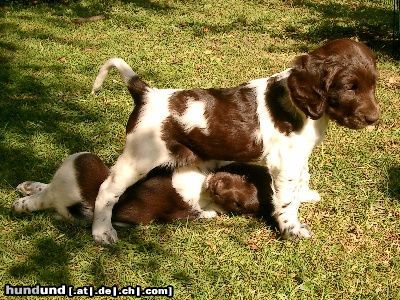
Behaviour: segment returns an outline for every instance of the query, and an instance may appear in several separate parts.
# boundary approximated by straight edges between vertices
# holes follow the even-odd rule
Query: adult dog
[[[329,119],[349,128],[360,129],[377,121],[379,117],[379,108],[375,98],[377,74],[374,56],[370,49],[361,43],[346,38],[329,42],[313,51],[295,58],[292,68],[267,78],[257,79],[233,88],[180,90],[176,89],[159,89],[151,87],[141,80],[122,59],[111,59],[102,66],[93,86],[93,92],[99,89],[111,66],[118,68],[127,85],[135,104],[126,128],[126,141],[125,148],[113,167],[109,176],[101,186],[96,201],[92,231],[95,241],[108,244],[117,241],[117,234],[111,223],[112,208],[126,188],[145,176],[155,166],[166,166],[174,169],[172,185],[192,207],[200,211],[196,196],[204,181],[204,172],[215,167],[219,161],[257,162],[267,166],[272,177],[274,215],[283,238],[312,236],[308,226],[299,222],[298,211],[301,200],[319,200],[319,194],[309,189],[308,159],[313,149],[323,138]]]

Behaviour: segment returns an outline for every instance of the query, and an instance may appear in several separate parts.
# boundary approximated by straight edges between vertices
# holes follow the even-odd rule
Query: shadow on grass
[[[139,226],[116,228],[121,242],[110,246],[101,246],[95,245],[91,237],[90,224],[72,223],[52,218],[48,225],[51,230],[51,236],[43,237],[47,230],[40,217],[44,217],[50,213],[46,211],[37,212],[30,214],[12,214],[8,208],[0,206],[0,216],[16,219],[26,223],[11,233],[11,238],[18,240],[22,238],[32,245],[33,252],[24,254],[25,258],[21,261],[7,267],[7,272],[10,277],[21,282],[32,282],[47,285],[76,284],[72,268],[76,271],[82,258],[75,260],[76,256],[83,257],[85,265],[81,271],[87,279],[85,284],[97,286],[117,284],[113,279],[116,271],[114,267],[110,270],[110,262],[126,263],[132,268],[146,274],[145,279],[151,286],[166,284],[160,271],[164,263],[181,259],[169,249],[169,247],[173,232],[162,224],[154,224],[144,229]],[[171,276],[185,286],[191,284],[195,278],[185,269],[180,270],[171,270]],[[139,262],[130,262],[128,252],[132,252],[141,257]],[[14,284],[12,278],[10,283]],[[151,240],[146,240],[146,236]],[[181,222],[177,221],[176,225]]]
[[[397,200],[398,201],[400,201],[400,167],[394,167],[389,169],[388,174],[389,181],[388,186],[388,190],[389,196]]]
[[[393,52],[393,14],[391,1],[387,1],[387,5],[383,8],[377,7],[372,7],[362,3],[358,5],[350,4],[342,4],[327,2],[322,2],[303,0],[294,1],[294,5],[308,8],[310,11],[314,11],[320,14],[322,19],[318,23],[313,20],[306,20],[301,23],[305,25],[314,24],[307,32],[301,32],[298,27],[291,25],[286,26],[286,31],[283,35],[288,36],[294,39],[299,39],[314,43],[321,43],[322,40],[329,40],[339,38],[356,38],[365,43],[374,50],[386,55],[398,58],[398,54]]]
[[[55,220],[50,224],[45,224],[53,229],[56,228],[63,234],[59,238],[49,237],[35,237],[42,234],[45,227],[39,217],[47,216],[48,212],[38,212],[34,214],[13,214],[9,208],[0,207],[0,212],[1,216],[24,221],[25,225],[20,226],[18,230],[13,231],[11,234],[15,240],[24,239],[28,241],[33,239],[32,243],[34,250],[22,261],[7,267],[9,275],[13,278],[46,285],[52,285],[71,284],[70,264],[73,257],[73,252],[84,248],[85,241],[82,237],[82,229],[70,224],[64,224],[60,221]],[[63,235],[68,236],[68,242],[63,241]]]
[[[41,284],[54,285],[71,284],[68,264],[71,258],[71,253],[67,250],[68,246],[55,241],[53,238],[48,237],[46,238],[40,238],[34,242],[35,252],[29,255],[29,257],[24,262],[16,264],[9,269],[9,274],[15,278],[34,277],[34,281]]]
[[[1,41],[0,46],[0,89],[2,93],[0,104],[0,186],[8,188],[30,178],[48,179],[60,163],[45,156],[37,153],[31,143],[37,134],[50,136],[55,144],[64,146],[70,153],[90,149],[90,141],[78,132],[70,130],[66,124],[75,124],[90,121],[96,122],[102,119],[101,114],[70,101],[70,98],[76,97],[76,91],[87,90],[80,82],[66,76],[59,80],[45,80],[35,73],[63,74],[62,64],[38,65],[16,59],[15,53],[24,51],[17,43]],[[124,261],[122,246],[118,244],[99,254],[92,241],[89,228],[84,228],[62,221],[41,222],[37,214],[12,215],[9,207],[0,206],[0,217],[21,219],[28,223],[12,233],[16,241],[22,237],[32,244],[33,252],[23,254],[24,258],[7,267],[8,275],[20,282],[26,281],[49,285],[72,284],[75,279],[71,269],[74,262],[74,257],[83,251],[93,254],[89,259],[89,274],[93,279],[93,284],[98,286],[106,283],[110,273],[105,266],[115,258]],[[137,267],[148,271],[154,277],[150,279],[156,286],[158,279],[156,270],[160,267],[164,257],[171,257],[171,253],[155,242],[146,242],[141,237],[141,232],[137,227],[129,228],[129,234],[126,230],[119,231],[123,240],[126,236],[128,245],[136,251],[147,254],[149,258],[141,262]],[[17,24],[3,22],[0,20],[0,34],[16,33],[23,38],[31,38],[40,40],[55,39],[50,33],[43,31],[24,32]],[[60,237],[43,237],[46,233],[48,225],[60,233]],[[146,5],[145,1],[132,1]],[[40,212],[45,217],[48,212]],[[158,9],[150,5],[149,9]],[[163,234],[161,228],[158,233]],[[1,18],[4,14],[0,11]]]
[[[75,256],[89,254],[84,260],[87,264],[82,271],[90,278],[86,284],[97,286],[116,284],[109,279],[112,272],[108,270],[109,263],[115,260],[130,263],[127,259],[127,251],[133,251],[139,255],[144,255],[147,257],[132,267],[144,270],[149,274],[149,282],[155,285],[159,284],[157,274],[159,269],[166,258],[173,259],[174,254],[164,249],[162,244],[158,244],[152,241],[145,241],[142,236],[143,231],[137,226],[117,231],[121,237],[121,242],[115,245],[107,246],[102,250],[91,240],[90,226],[79,226],[80,224],[70,223],[66,221],[51,219],[50,226],[52,231],[56,230],[59,237],[52,236],[35,238],[36,234],[42,236],[44,229],[35,222],[40,215],[45,216],[49,212],[36,212],[32,214],[9,216],[13,218],[30,221],[20,229],[11,234],[17,239],[21,238],[32,239],[33,251],[27,255],[24,260],[8,267],[8,274],[13,278],[19,281],[26,281],[49,285],[74,284],[74,276],[71,272],[71,268],[80,268],[76,265]],[[6,208],[0,207],[1,214],[12,215]],[[161,227],[157,232],[157,236],[162,236],[164,231]]]
[[[268,32],[268,21],[264,18],[260,18],[251,22],[247,17],[243,15],[237,17],[233,20],[227,24],[215,24],[206,22],[192,21],[185,21],[179,23],[180,28],[185,29],[191,30],[192,34],[197,37],[201,37],[207,34],[214,34],[229,33],[233,31],[242,31],[260,33]]]
[[[70,129],[69,124],[78,124],[101,121],[104,116],[94,110],[70,100],[76,98],[77,91],[88,91],[89,88],[74,78],[65,76],[60,80],[54,79],[54,73],[62,76],[65,67],[57,60],[51,64],[35,64],[16,58],[15,53],[21,53],[25,50],[16,42],[0,41],[0,88],[1,92],[0,113],[0,186],[14,186],[23,181],[36,178],[48,179],[60,162],[45,158],[34,150],[32,143],[37,142],[34,136],[50,137],[49,148],[51,143],[61,146],[70,153],[93,149],[90,138]],[[0,35],[16,34],[24,40],[34,39],[46,42],[50,40],[61,45],[69,45],[80,48],[97,47],[85,41],[74,40],[66,36],[56,36],[49,30],[32,28],[28,30],[14,22],[3,20],[8,5],[14,9],[35,8],[35,15],[22,15],[21,18],[36,20],[39,16],[43,18],[43,22],[53,26],[61,27],[74,28],[72,24],[63,18],[56,16],[65,14],[67,8],[72,11],[73,16],[89,16],[107,11],[112,8],[114,1],[94,1],[84,4],[80,1],[52,1],[3,1],[1,5],[6,7],[0,11]],[[124,2],[149,10],[163,12],[172,8],[166,4],[142,0]],[[41,74],[52,74],[53,78],[46,78]]]
[[[107,16],[110,12],[115,4],[121,2],[125,4],[129,4],[135,7],[150,11],[154,13],[165,13],[174,8],[167,3],[147,0],[125,0],[119,1],[113,0],[107,1],[101,0],[97,0],[85,2],[78,0],[27,0],[4,0],[0,3],[0,7],[6,7],[12,5],[21,8],[27,8],[34,7],[40,10],[51,10],[56,15],[63,16],[66,12],[66,8],[71,11],[73,17],[89,17],[97,15],[103,15]]]
[[[0,169],[2,180],[6,181],[13,186],[31,176],[31,167],[46,168],[40,173],[50,173],[57,166],[44,159],[39,159],[31,144],[31,138],[36,134],[51,134],[55,139],[56,143],[66,146],[71,152],[75,152],[90,148],[88,140],[78,133],[73,133],[64,126],[61,122],[76,123],[91,120],[96,121],[100,117],[93,113],[66,101],[60,101],[56,103],[54,99],[58,98],[55,91],[64,89],[61,84],[57,87],[52,87],[52,92],[38,80],[30,76],[18,75],[9,69],[9,63],[2,61],[2,69],[0,73],[0,77],[8,76],[13,82],[13,88],[7,83],[8,77],[0,83],[0,88],[3,92],[3,100],[0,106],[0,126],[2,130],[0,134],[0,158],[2,162]],[[56,67],[53,72],[59,72]],[[79,89],[74,83],[69,83]]]
[[[49,83],[39,75],[33,75],[37,73],[63,74],[63,66],[57,61],[49,66],[37,65],[15,59],[14,52],[23,50],[18,45],[8,42],[0,42],[0,90],[2,91],[0,105],[0,167],[1,181],[13,186],[35,175],[32,171],[33,165],[39,174],[48,174],[53,172],[58,163],[44,158],[40,158],[31,144],[35,135],[50,135],[54,143],[65,146],[71,153],[91,148],[90,141],[77,132],[71,131],[67,124],[75,124],[90,121],[101,121],[101,115],[70,100],[76,97],[76,91],[87,90],[87,87],[72,78],[64,76],[62,80],[53,80]],[[20,32],[18,25],[0,22],[0,34],[6,34],[10,32]],[[27,38],[44,39],[48,38],[47,34],[42,35],[35,33],[25,33]]]

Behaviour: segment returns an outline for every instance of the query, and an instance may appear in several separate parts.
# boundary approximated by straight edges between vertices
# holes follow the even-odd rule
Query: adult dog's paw
[[[111,226],[112,227],[107,228],[104,230],[94,230],[92,231],[92,235],[96,243],[107,245],[113,244],[117,242],[118,242],[118,238],[116,230]]]

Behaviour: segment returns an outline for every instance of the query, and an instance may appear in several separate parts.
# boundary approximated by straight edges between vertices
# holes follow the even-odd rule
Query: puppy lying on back
[[[26,196],[14,202],[12,207],[15,212],[30,212],[38,210],[53,209],[64,218],[69,219],[76,217],[83,217],[92,221],[95,202],[100,186],[109,174],[109,170],[101,160],[94,154],[84,152],[75,154],[67,158],[57,171],[49,184],[27,181],[20,184],[17,189]],[[191,207],[174,189],[171,181],[172,172],[162,168],[155,168],[144,178],[127,189],[113,209],[113,221],[118,223],[141,224],[147,224],[151,222],[167,222],[182,219],[193,219],[205,217]],[[266,169],[258,166],[239,164],[233,164],[224,167],[208,175],[205,181],[200,203],[203,210],[227,213],[259,215],[260,210],[265,212],[265,204],[258,199],[267,199],[272,192],[266,189],[265,180],[270,180]]]

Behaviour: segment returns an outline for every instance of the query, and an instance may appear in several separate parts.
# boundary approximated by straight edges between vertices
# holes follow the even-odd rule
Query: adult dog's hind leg
[[[165,163],[165,161],[160,159],[155,159],[143,156],[143,154],[137,156],[130,152],[128,153],[124,152],[118,159],[116,163],[112,168],[109,177],[101,184],[95,204],[92,232],[93,237],[96,242],[104,244],[111,244],[117,242],[118,239],[117,234],[111,223],[112,209],[126,189],[127,188],[145,176],[150,170],[159,165]]]

